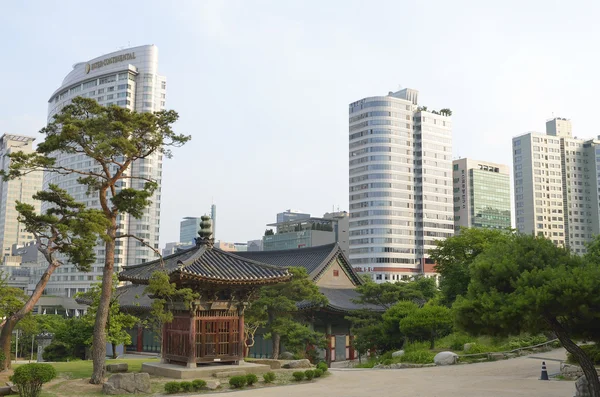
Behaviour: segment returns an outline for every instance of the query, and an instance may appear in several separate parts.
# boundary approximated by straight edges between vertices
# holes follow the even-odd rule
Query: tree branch
[[[132,234],[124,234],[122,235],[118,235],[114,238],[116,239],[123,238],[132,238],[140,242],[146,247],[150,249],[158,255],[162,267],[164,264],[162,255],[159,251],[159,250],[153,247],[146,242],[146,241],[139,237]]]

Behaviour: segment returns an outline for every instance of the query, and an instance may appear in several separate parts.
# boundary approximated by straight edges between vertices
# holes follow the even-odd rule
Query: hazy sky
[[[319,216],[333,207],[348,210],[348,104],[366,96],[383,95],[402,86],[420,90],[419,103],[435,109],[446,107],[453,109],[454,155],[511,164],[511,137],[531,130],[543,131],[545,120],[553,115],[572,119],[576,137],[598,136],[598,104],[600,57],[600,2],[563,1],[290,1],[83,1],[0,1],[0,71],[3,94],[0,98],[0,132],[34,135],[45,124],[48,98],[75,64],[130,45],[156,44],[159,49],[159,71],[168,77],[167,106],[180,112],[177,132],[193,135],[192,141],[164,163],[162,198],[161,243],[178,240],[180,218],[208,213],[212,199],[218,208],[217,238],[229,242],[261,238],[267,223],[274,222],[276,213],[292,207]]]

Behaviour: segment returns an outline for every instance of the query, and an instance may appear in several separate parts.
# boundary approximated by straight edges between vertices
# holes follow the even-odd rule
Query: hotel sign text
[[[86,74],[92,71],[108,65],[125,61],[132,60],[136,59],[134,51],[133,53],[129,53],[111,57],[102,60],[91,64],[86,64]]]

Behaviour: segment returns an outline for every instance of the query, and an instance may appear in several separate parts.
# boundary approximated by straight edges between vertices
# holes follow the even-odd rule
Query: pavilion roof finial
[[[214,244],[214,240],[212,237],[212,225],[211,218],[207,215],[202,215],[200,225],[200,229],[198,232],[199,237],[195,239],[197,245],[204,245],[208,248],[212,248]]]

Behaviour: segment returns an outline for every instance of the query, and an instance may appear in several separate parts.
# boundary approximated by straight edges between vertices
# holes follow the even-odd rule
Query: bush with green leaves
[[[317,378],[321,377],[323,375],[323,371],[321,369],[317,368],[315,369],[314,370],[314,377]]]
[[[185,392],[189,392],[194,391],[192,382],[186,381],[182,381],[179,385],[181,389],[181,391]]]
[[[241,376],[234,376],[229,379],[229,383],[231,387],[236,388],[242,388],[246,385],[247,381],[247,380],[246,376],[245,376],[239,375]]]
[[[394,363],[394,360],[390,359],[386,359],[382,361],[382,364],[385,365],[390,365]]]
[[[323,371],[323,373],[326,373],[328,371],[328,367],[327,363],[323,362],[319,362],[316,367],[317,368]]]
[[[311,369],[307,370],[304,373],[307,380],[312,380],[314,377],[314,370],[309,370]]]
[[[57,375],[55,368],[49,364],[44,364],[33,363],[20,366],[15,369],[13,374],[10,379],[18,388],[20,397],[37,397],[40,395],[43,384],[48,382],[56,377]]]
[[[275,380],[276,376],[274,372],[268,372],[264,374],[263,373],[263,378],[265,383],[271,383]]]
[[[580,347],[589,358],[593,361],[595,365],[600,365],[600,345],[594,344],[588,344],[586,345],[581,345]],[[567,353],[567,361],[570,363],[579,365],[575,357],[571,353]]]
[[[199,391],[207,385],[206,381],[199,379],[192,381],[192,386],[193,384],[194,391]]]
[[[171,382],[167,382],[164,386],[165,392],[168,394],[173,394],[178,393],[181,389],[180,383],[178,382],[173,381]]]
[[[305,373],[301,371],[295,371],[297,372],[293,372],[292,377],[297,381],[302,381],[304,379],[305,375]]]
[[[253,384],[258,382],[258,377],[254,374],[247,374],[246,377],[246,382],[248,386],[252,386]]]
[[[434,353],[427,350],[419,350],[415,351],[404,352],[406,353],[400,357],[400,362],[405,362],[419,364],[430,364],[434,362]]]
[[[70,358],[71,354],[70,353],[70,349],[68,345],[62,342],[54,341],[44,349],[42,356],[45,361],[52,362],[62,362],[66,361]]]

